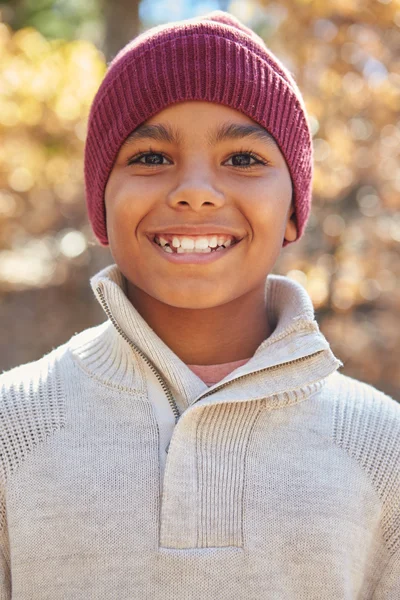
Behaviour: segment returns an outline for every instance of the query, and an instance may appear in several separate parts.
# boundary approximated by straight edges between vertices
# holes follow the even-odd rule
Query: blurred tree
[[[108,0],[101,0],[104,19],[106,25],[105,30],[104,51],[108,63],[115,56],[122,47],[134,37],[138,35],[140,31],[139,6],[141,0],[114,0],[111,2]]]
[[[0,10],[2,14],[2,20],[10,25],[13,30],[18,30],[24,27],[31,26],[48,39],[63,39],[67,40],[80,39],[88,39],[101,47],[104,35],[102,15],[98,0],[0,0]]]
[[[8,23],[14,31],[26,27],[33,27],[48,39],[63,39],[67,40],[86,39],[97,45],[104,53],[108,62],[117,54],[118,50],[139,33],[140,26],[139,15],[139,0],[77,0],[1,0],[0,5],[0,10],[3,16],[3,21]]]

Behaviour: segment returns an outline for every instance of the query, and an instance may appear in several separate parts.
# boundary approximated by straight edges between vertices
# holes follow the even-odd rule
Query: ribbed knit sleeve
[[[396,552],[391,556],[384,570],[373,595],[372,600],[399,600],[400,596],[400,548],[398,548]]]
[[[0,375],[0,481],[5,489],[8,481],[30,453],[41,443],[45,442],[54,432],[62,428],[64,424],[64,395],[60,381],[57,353],[54,351],[39,360],[18,367]],[[6,515],[5,511],[2,515],[4,521]]]
[[[9,553],[8,535],[5,523],[5,512],[6,514],[4,491],[4,486],[2,481],[1,485],[0,498],[0,517],[1,521],[0,536],[0,600],[11,600],[11,579]]]
[[[7,489],[14,474],[21,466],[28,455],[49,438],[56,431],[62,428],[64,420],[63,399],[58,374],[56,355],[54,351],[38,361],[22,365],[2,374],[0,378],[0,600],[8,600],[12,597],[11,584],[10,549],[7,516]]]
[[[9,542],[7,525],[6,508],[6,483],[7,479],[6,456],[10,451],[6,444],[7,432],[6,420],[3,417],[5,407],[7,403],[6,396],[6,391],[7,385],[0,384],[0,600],[11,600],[11,578]],[[0,378],[4,381],[4,375]]]
[[[400,596],[400,404],[392,398],[369,385],[336,372],[331,379],[335,387],[335,397],[333,427],[333,437],[335,442],[357,461],[360,466],[368,475],[381,501],[381,517],[380,521],[381,535],[385,545],[377,559],[377,565],[380,570],[378,584],[375,588],[373,600],[398,600]]]
[[[12,596],[11,595],[11,584],[10,567],[9,562],[6,556],[5,551],[3,540],[1,541],[0,558],[0,600],[10,600]]]

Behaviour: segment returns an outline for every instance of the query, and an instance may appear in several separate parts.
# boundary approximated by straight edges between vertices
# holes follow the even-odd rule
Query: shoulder
[[[70,357],[70,348],[75,343],[75,339],[85,334],[85,330],[37,360],[17,366],[0,374],[0,480],[6,481],[32,449],[64,427],[66,415],[65,399],[68,380],[72,375],[72,361]]]
[[[334,417],[334,430],[338,431],[345,427],[348,434],[356,435],[356,431],[363,432],[366,427],[369,434],[380,431],[391,423],[393,428],[392,434],[400,435],[400,403],[395,399],[367,383],[355,379],[335,371],[329,378],[327,392],[333,403]],[[343,435],[341,440],[345,441]]]
[[[0,374],[0,410],[7,404],[7,400],[10,402],[26,395],[44,397],[51,396],[62,378],[69,377],[70,361],[71,356],[77,350],[83,348],[90,343],[94,344],[105,329],[105,323],[85,330],[74,335],[67,341],[37,360],[17,366]]]
[[[396,400],[373,386],[336,372],[329,379],[327,387],[328,397],[332,405],[332,415],[331,436],[334,442],[350,455],[368,475],[382,503],[383,537],[390,548],[395,541],[400,544],[398,525],[400,521],[400,507],[398,501],[400,494],[400,403]]]
[[[363,461],[361,454],[368,451],[372,456],[378,457],[382,452],[389,453],[394,458],[393,452],[397,445],[400,450],[400,403],[390,396],[371,385],[340,373],[336,372],[329,379],[327,387],[327,396],[332,404],[333,417],[332,422],[332,436],[335,442],[345,448],[349,453],[358,457]]]
[[[57,378],[57,369],[58,365],[63,359],[66,354],[70,341],[54,349],[39,359],[31,362],[19,365],[4,372],[0,376],[0,412],[4,412],[8,406],[14,406],[24,398],[37,396],[42,398],[52,394],[56,386]]]

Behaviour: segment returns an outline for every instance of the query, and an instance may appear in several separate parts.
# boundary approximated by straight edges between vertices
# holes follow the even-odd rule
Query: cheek
[[[290,204],[292,195],[292,184],[289,172],[286,168],[272,170],[265,182],[265,190],[269,200],[277,206],[282,207],[283,212],[287,210]]]
[[[133,233],[140,221],[145,215],[150,206],[148,191],[146,193],[144,186],[133,185],[133,181],[128,178],[116,177],[108,182],[105,194],[105,198],[107,221],[107,229],[109,238],[123,237],[125,232]],[[118,232],[118,236],[114,235]]]
[[[256,181],[254,185],[249,186],[245,184],[241,196],[244,200],[242,203],[242,212],[253,226],[255,230],[262,228],[274,229],[278,231],[285,227],[285,221],[288,209],[291,203],[292,193],[292,187],[290,175],[283,170],[276,170],[269,171],[268,176]]]

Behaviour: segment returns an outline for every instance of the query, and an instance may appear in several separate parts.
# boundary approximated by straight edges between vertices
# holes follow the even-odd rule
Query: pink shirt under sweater
[[[240,360],[227,363],[212,365],[187,365],[205,384],[209,386],[213,385],[221,380],[234,370],[248,362],[249,358]]]

